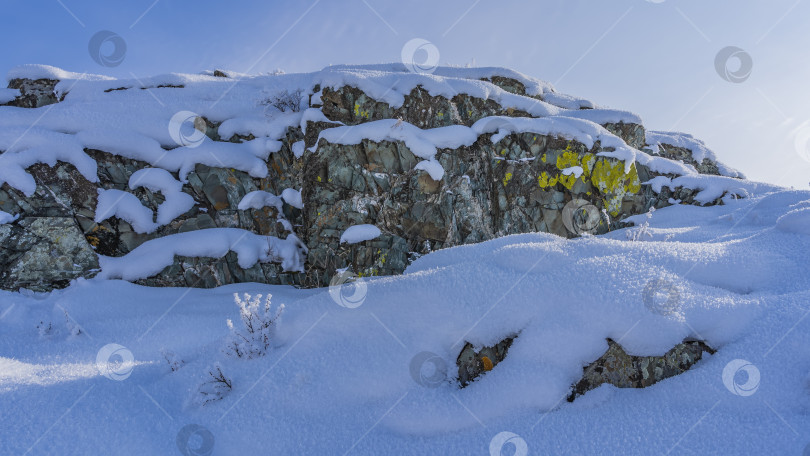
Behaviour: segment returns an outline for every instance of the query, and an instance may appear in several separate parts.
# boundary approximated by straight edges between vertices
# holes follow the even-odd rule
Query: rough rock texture
[[[26,288],[34,290],[41,290],[66,286],[70,280],[92,274],[98,267],[97,257],[85,239],[73,218],[67,217],[27,217],[12,225],[0,225],[0,288],[9,289]]]
[[[437,158],[446,172],[441,181],[434,181],[427,173],[412,169],[421,160],[400,143],[365,141],[358,145],[331,145],[322,140],[317,153],[308,160],[304,174],[304,240],[310,248],[310,260],[313,270],[322,270],[321,277],[312,284],[325,285],[335,269],[349,266],[360,275],[384,275],[401,272],[411,253],[422,254],[432,250],[491,239],[506,234],[543,231],[570,238],[580,234],[567,228],[564,222],[563,208],[575,198],[584,200],[607,212],[596,221],[595,232],[603,233],[619,224],[610,221],[645,212],[651,203],[647,190],[642,191],[635,165],[625,174],[623,161],[595,156],[600,149],[597,144],[590,150],[578,142],[528,133],[508,136],[494,145],[484,136],[471,147],[440,151]],[[339,245],[340,235],[347,226],[374,223],[384,234],[364,244],[343,248]],[[580,177],[562,175],[561,170],[580,165],[584,171]],[[345,258],[335,257],[335,252],[345,253]]]
[[[695,167],[699,173],[704,174],[721,175],[721,174],[716,163],[705,157],[699,164],[693,157],[692,151],[685,148],[664,143],[660,143],[658,149],[658,156],[660,156],[674,160],[681,161]]]
[[[26,108],[35,108],[59,102],[60,100],[55,93],[54,89],[59,80],[43,79],[34,80],[17,78],[13,79],[9,82],[8,88],[13,89],[20,89],[21,95],[6,105]]]
[[[353,125],[379,119],[398,118],[424,129],[459,124],[469,126],[487,115],[528,116],[526,112],[503,108],[497,102],[459,94],[450,99],[432,95],[417,85],[398,109],[368,96],[358,88],[346,86],[335,88],[312,87],[312,93],[320,92],[320,107],[327,120],[308,121],[305,134],[299,126],[288,128],[280,150],[267,158],[268,177],[260,179],[230,168],[197,165],[182,187],[196,201],[193,209],[150,234],[137,234],[127,222],[114,217],[94,223],[99,188],[129,191],[154,213],[165,198],[144,188],[129,190],[128,182],[133,173],[150,165],[99,150],[85,150],[98,164],[98,183],[90,182],[70,164],[34,165],[28,169],[37,183],[36,193],[29,198],[6,184],[0,186],[0,210],[20,216],[17,221],[0,227],[0,288],[46,290],[66,286],[71,279],[93,276],[99,267],[94,253],[119,258],[149,240],[182,232],[219,227],[231,227],[282,238],[294,232],[309,248],[305,273],[284,272],[278,264],[259,264],[245,270],[239,267],[233,252],[220,259],[179,257],[159,274],[138,281],[145,285],[210,287],[245,281],[306,286],[326,286],[337,269],[347,268],[362,276],[401,273],[413,259],[432,250],[483,241],[508,234],[543,231],[574,238],[585,224],[589,233],[602,233],[624,226],[623,218],[670,204],[670,197],[691,204],[695,192],[684,188],[655,193],[642,183],[658,175],[635,163],[625,172],[625,162],[595,155],[604,150],[598,142],[590,148],[574,140],[531,133],[511,134],[493,143],[490,134],[481,135],[472,146],[439,150],[436,158],[446,172],[439,182],[414,167],[420,160],[401,142],[367,140],[355,145],[332,144],[317,137],[322,130],[342,124]],[[9,105],[34,109],[60,101],[54,91],[57,80],[13,79],[9,86],[21,92]],[[303,210],[285,203],[280,214],[274,207],[241,210],[236,206],[247,193],[260,189],[277,195],[289,188],[302,189]],[[350,225],[373,224],[383,232],[380,237],[356,244],[340,244],[340,236]],[[603,126],[637,149],[644,146],[644,126],[618,122]],[[223,141],[218,131],[221,123],[198,117],[194,126],[215,141]],[[496,75],[489,81],[510,92],[527,97],[523,83]],[[296,158],[292,145],[301,141],[318,151]],[[662,147],[663,152],[688,163],[692,156],[673,148]],[[592,207],[585,220],[579,212],[564,211],[572,204]],[[714,163],[695,164],[700,172],[717,173]],[[253,140],[253,134],[230,136],[231,143]],[[561,172],[574,167],[582,167],[581,176]]]
[[[702,358],[704,351],[713,354],[714,350],[701,341],[686,341],[674,347],[662,356],[636,356],[628,355],[620,345],[613,340],[607,339],[609,348],[600,358],[584,368],[583,378],[574,386],[568,401],[573,401],[576,397],[605,383],[611,384],[620,388],[644,388],[665,379],[682,373],[689,369]]]
[[[327,118],[350,125],[376,120],[399,118],[420,128],[433,128],[452,125],[471,125],[482,118],[495,115],[529,117],[527,113],[509,108],[505,109],[492,100],[484,100],[461,93],[450,99],[439,96],[432,96],[425,90],[420,87],[413,89],[400,108],[393,108],[386,103],[375,100],[356,88],[347,86],[336,90],[324,88],[321,98],[323,105],[321,109]]]
[[[701,341],[686,341],[674,347],[662,356],[629,356],[620,345],[608,338],[608,350],[597,360],[585,367],[582,379],[573,386],[567,401],[572,401],[577,397],[605,383],[621,388],[642,388],[650,386],[662,380],[682,373],[689,369],[702,358],[704,351],[713,354],[714,350]],[[484,347],[477,351],[471,343],[466,343],[457,359],[459,385],[463,388],[483,374],[491,370],[504,359],[516,336],[506,338],[494,346]]]
[[[484,347],[477,352],[472,344],[467,343],[462,350],[457,359],[458,373],[458,382],[462,388],[466,386],[484,373],[491,370],[506,357],[509,348],[514,340],[514,337],[509,337],[491,347]]]

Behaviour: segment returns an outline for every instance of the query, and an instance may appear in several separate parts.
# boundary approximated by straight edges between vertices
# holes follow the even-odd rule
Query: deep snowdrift
[[[494,437],[505,431],[517,434],[532,454],[719,454],[799,454],[810,441],[808,410],[810,279],[807,268],[810,192],[780,191],[709,208],[676,205],[636,219],[638,226],[601,236],[567,240],[547,234],[518,235],[432,253],[416,261],[403,276],[374,278],[331,294],[328,289],[298,290],[289,287],[243,284],[211,290],[146,288],[119,281],[83,280],[62,291],[45,294],[0,292],[0,390],[3,406],[0,454],[172,454],[191,431],[178,434],[186,424],[198,424],[209,431],[196,434],[203,444],[214,443],[213,454],[486,454]],[[687,372],[643,390],[621,390],[605,385],[569,403],[564,400],[583,368],[606,350],[606,337],[620,342],[631,354],[660,355],[685,338],[700,338],[719,350]],[[256,360],[233,359],[223,352],[228,334],[226,319],[238,320],[233,292],[273,293],[273,301],[287,306],[269,354]],[[463,390],[449,380],[434,388],[422,386],[410,370],[411,360],[421,352],[432,352],[446,365],[448,377],[455,376],[455,359],[465,341],[485,346],[519,333],[505,361]],[[200,407],[196,391],[216,362],[233,383],[233,390],[221,400]],[[644,300],[644,289],[650,283],[671,283],[679,296],[672,312],[661,312]],[[120,344],[119,357],[132,353],[132,362],[119,367],[118,381],[105,377],[96,365],[100,350],[111,343]],[[180,368],[174,373],[160,352],[165,348]]]

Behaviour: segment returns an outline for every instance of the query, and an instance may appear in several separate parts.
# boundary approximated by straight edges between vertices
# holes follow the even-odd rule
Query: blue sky
[[[554,83],[559,91],[587,97],[602,105],[631,110],[641,115],[649,129],[686,131],[704,140],[724,162],[745,172],[750,178],[806,189],[810,180],[810,151],[804,139],[810,138],[810,59],[806,58],[810,43],[810,1],[778,0],[731,5],[718,2],[666,0],[566,1],[453,1],[313,0],[293,1],[63,0],[0,0],[3,8],[0,25],[3,46],[0,72],[22,63],[44,63],[79,72],[90,72],[130,78],[169,72],[191,72],[219,68],[255,73],[282,69],[287,72],[313,71],[329,64],[399,61],[403,44],[416,37],[431,41],[440,52],[440,64],[505,66]],[[128,48],[122,64],[114,68],[98,65],[87,52],[89,39],[100,30],[113,31],[124,39]],[[750,76],[742,82],[725,81],[716,69],[715,56],[726,46],[739,46],[752,60]],[[740,61],[731,58],[727,68],[734,73]]]

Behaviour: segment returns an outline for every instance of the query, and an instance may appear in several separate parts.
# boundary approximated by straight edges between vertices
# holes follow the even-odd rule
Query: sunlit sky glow
[[[69,70],[129,78],[171,72],[191,73],[218,68],[256,74],[281,69],[287,72],[313,71],[330,64],[398,62],[403,45],[414,37],[429,40],[438,48],[442,65],[504,66],[552,82],[559,91],[589,98],[599,104],[638,112],[649,129],[686,131],[704,140],[724,162],[744,172],[749,178],[806,189],[810,180],[810,151],[801,139],[810,138],[810,60],[806,58],[810,43],[810,2],[783,0],[744,3],[666,0],[568,1],[385,1],[381,0],[303,1],[54,0],[3,0],[0,27],[3,43],[1,72],[23,63],[45,63]],[[122,64],[113,68],[99,66],[88,53],[88,41],[99,30],[111,30],[125,39],[128,51]],[[723,80],[714,68],[717,51],[731,45],[744,49],[754,61],[750,77],[740,84]],[[731,60],[728,68],[733,71],[739,62]]]

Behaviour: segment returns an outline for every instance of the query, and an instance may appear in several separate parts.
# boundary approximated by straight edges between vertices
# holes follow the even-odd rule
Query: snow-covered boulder
[[[699,141],[683,136],[673,139],[647,134],[639,116],[556,91],[550,84],[504,68],[439,68],[431,75],[411,73],[401,64],[334,66],[309,74],[242,75],[235,73],[172,74],[130,80],[75,73],[35,64],[11,70],[0,108],[0,211],[19,216],[0,231],[0,251],[16,252],[4,257],[0,288],[47,290],[65,285],[70,279],[97,275],[98,263],[85,254],[94,251],[101,259],[102,278],[105,264],[127,271],[126,278],[145,285],[210,287],[244,281],[321,287],[346,268],[360,275],[400,274],[414,259],[433,250],[482,241],[509,234],[542,231],[565,237],[604,233],[626,225],[625,218],[674,203],[719,204],[724,198],[745,197],[758,187],[721,166]],[[211,245],[209,249],[171,249],[171,260],[134,268],[122,263],[142,261],[141,245],[170,245],[185,232],[240,229],[246,237],[261,236],[266,242],[250,242],[256,252],[245,252],[240,245]],[[85,246],[67,249],[78,256],[68,265],[43,274],[35,285],[11,271],[35,270],[51,261],[20,238],[40,239],[28,228],[33,220],[55,227],[41,242],[58,245],[62,227],[84,239]],[[372,225],[380,234],[354,242],[340,242],[345,231],[355,225]],[[205,238],[240,243],[240,237],[223,232]],[[691,150],[689,157],[664,153],[673,147]]]

